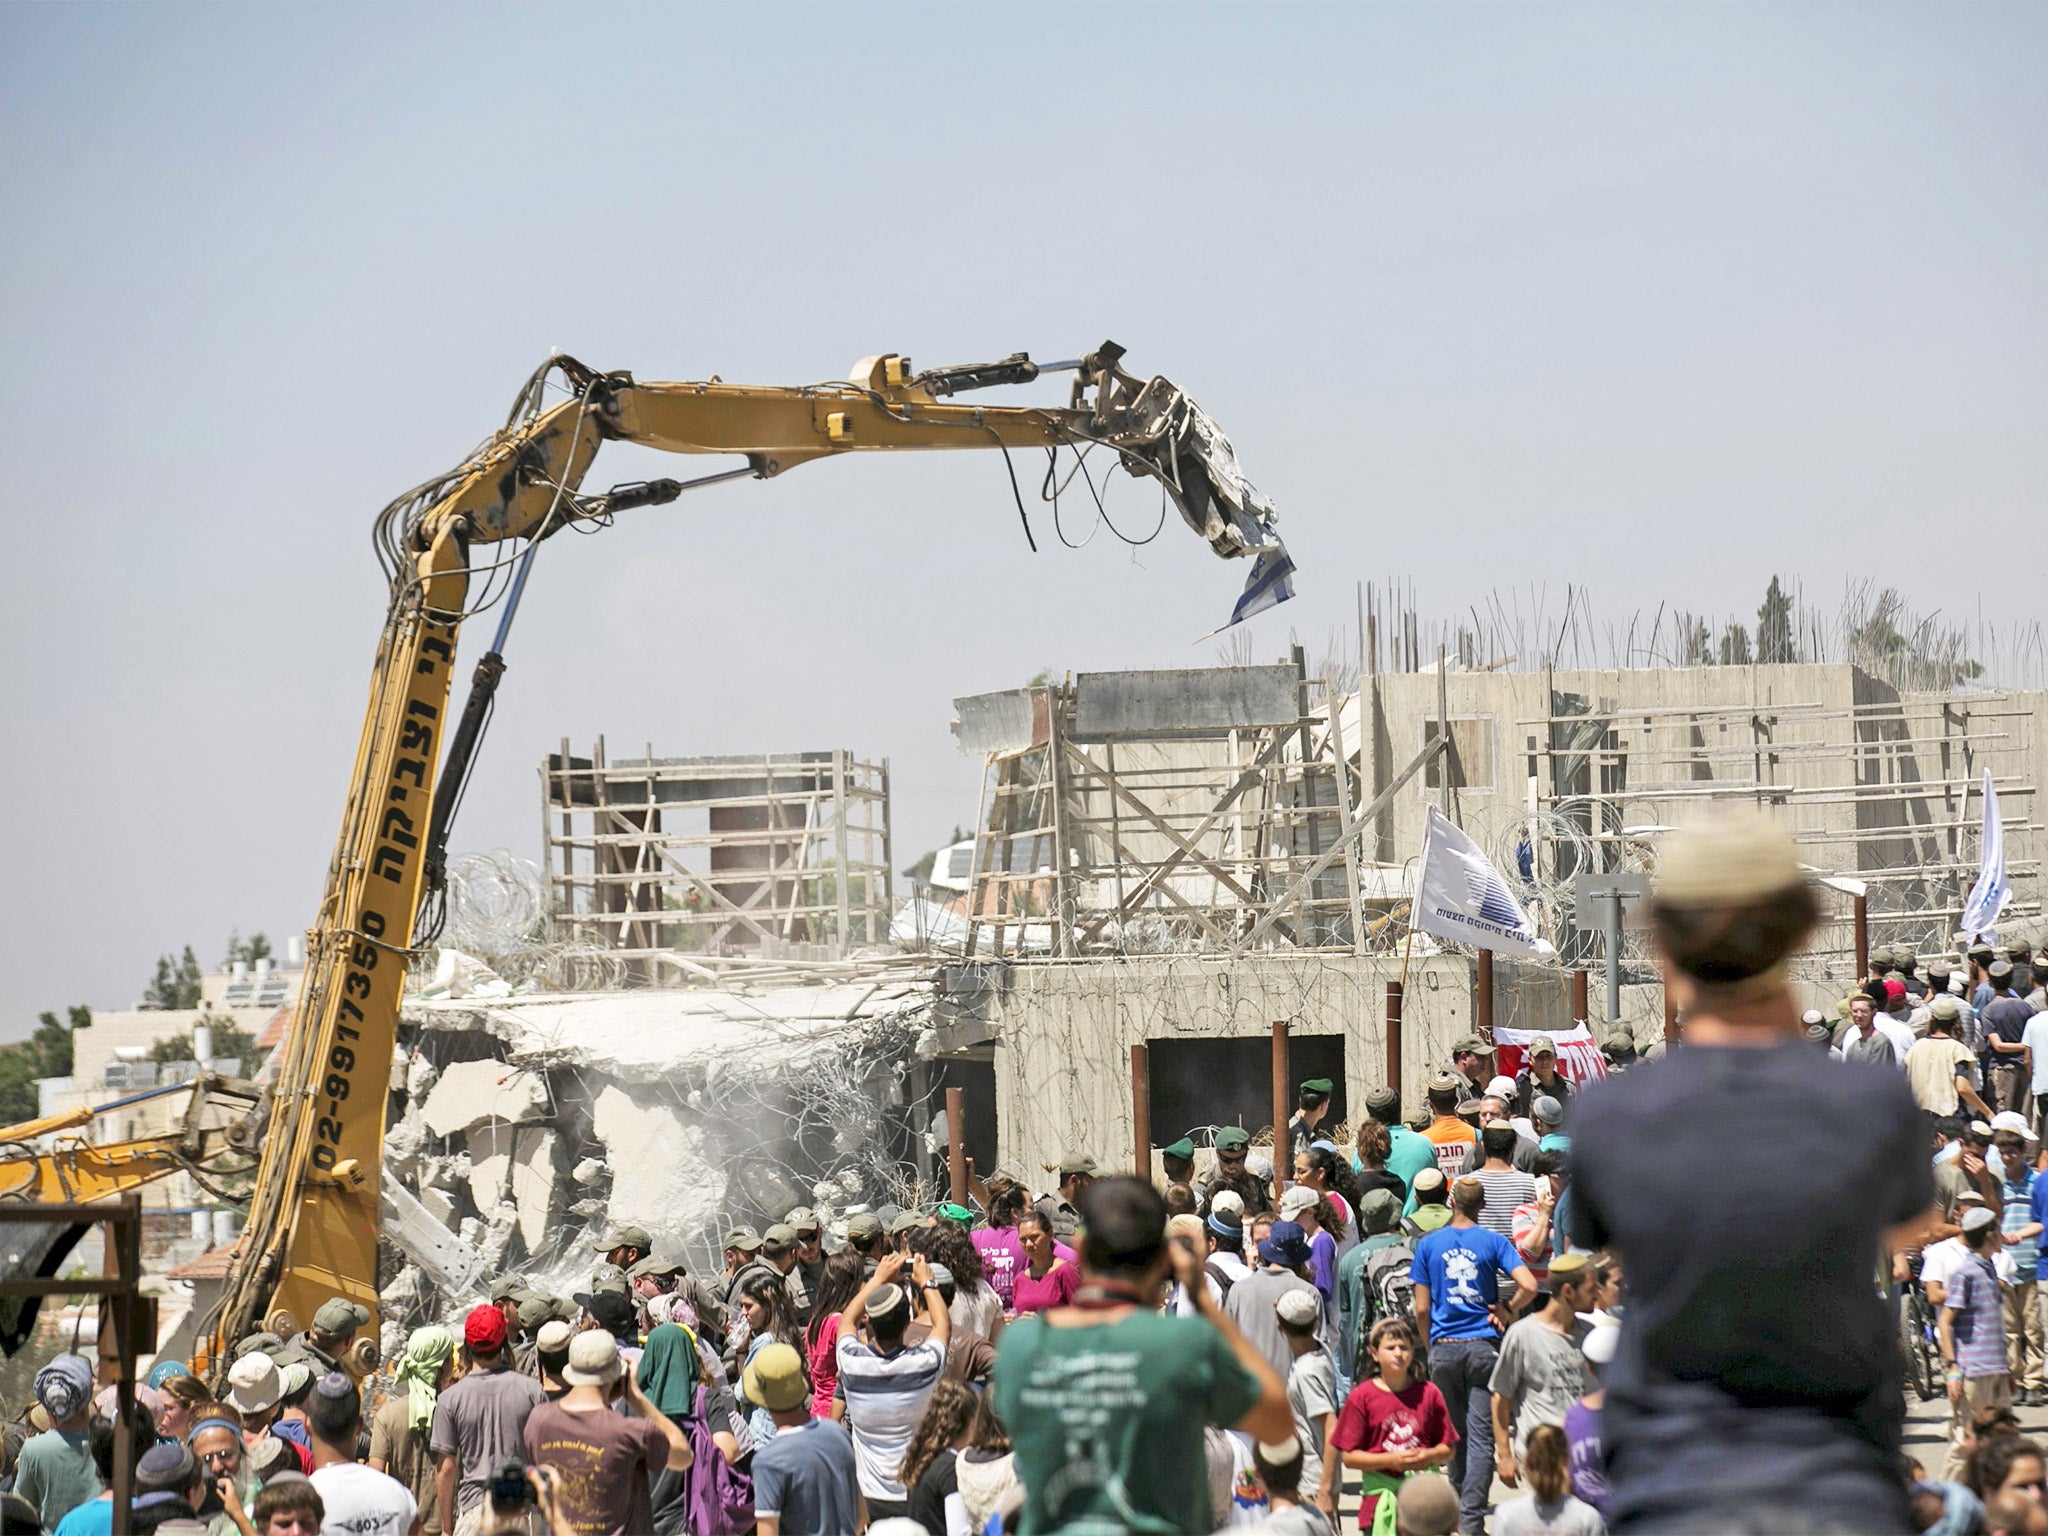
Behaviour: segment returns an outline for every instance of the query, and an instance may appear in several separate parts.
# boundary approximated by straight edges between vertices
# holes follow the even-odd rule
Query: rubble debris
[[[436,1137],[449,1137],[495,1121],[510,1125],[544,1118],[550,1109],[546,1082],[534,1073],[512,1069],[499,1060],[455,1062],[442,1070],[421,1111],[426,1130]]]
[[[673,1250],[719,1226],[726,1195],[726,1175],[705,1156],[706,1135],[702,1126],[687,1122],[683,1108],[667,1102],[644,1102],[618,1085],[608,1085],[597,1095],[592,1114],[593,1131],[607,1150],[613,1174],[607,1221],[645,1225],[661,1250]]]
[[[527,1252],[542,1252],[551,1223],[557,1178],[556,1165],[557,1132],[548,1128],[522,1127],[516,1132],[511,1167],[511,1197],[517,1216],[518,1230]]]
[[[901,1104],[917,1041],[930,1023],[930,984],[893,966],[837,961],[810,970],[820,984],[792,986],[734,981],[724,986],[487,998],[410,998],[403,1017],[415,1032],[406,1103],[389,1136],[416,1192],[407,1197],[405,1238],[391,1234],[419,1277],[385,1289],[386,1316],[418,1322],[472,1299],[476,1276],[514,1269],[559,1292],[587,1277],[588,1258],[579,1229],[626,1221],[649,1228],[660,1248],[715,1270],[719,1236],[737,1220],[766,1226],[799,1203],[833,1209],[856,1201],[907,1204],[919,1196]],[[779,977],[804,970],[798,961],[763,967]]]

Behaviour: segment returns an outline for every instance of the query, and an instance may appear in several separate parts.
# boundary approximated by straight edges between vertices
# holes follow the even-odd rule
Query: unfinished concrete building
[[[1813,870],[1839,879],[1830,921],[1795,973],[1813,1000],[1831,1003],[1856,972],[1852,890],[1864,890],[1869,942],[1945,952],[1977,866],[1984,772],[2000,795],[2016,897],[2005,926],[2022,938],[2038,926],[2042,819],[2035,796],[2048,727],[2041,693],[1908,693],[1849,664],[1658,668],[1600,671],[1367,671],[1356,688],[1308,679],[1298,657],[1292,666],[1076,676],[1069,682],[956,701],[960,749],[987,755],[965,962],[943,972],[938,1009],[944,1046],[993,1070],[1003,1156],[1046,1164],[1071,1147],[1127,1162],[1135,1121],[1127,1048],[1151,1047],[1154,1140],[1224,1123],[1270,1124],[1269,1025],[1289,1020],[1300,1070],[1339,1081],[1339,1117],[1389,1074],[1386,985],[1409,963],[1400,1074],[1405,1101],[1480,1012],[1472,953],[1424,941],[1404,958],[1406,896],[1428,804],[1442,807],[1487,849],[1573,969],[1604,964],[1604,936],[1573,899],[1578,875],[1653,870],[1659,836],[1726,803],[1764,806],[1791,825]],[[1502,1026],[1565,1028],[1576,1010],[1562,970],[1499,965],[1489,1011]],[[1663,992],[1634,933],[1624,938],[1620,1019],[1643,1041],[1663,1031]]]
[[[894,909],[887,762],[863,762],[846,750],[712,757],[608,757],[601,737],[587,758],[571,756],[567,741],[542,763],[545,865],[559,927],[645,968],[679,955],[747,953],[771,957],[834,959],[884,941]]]

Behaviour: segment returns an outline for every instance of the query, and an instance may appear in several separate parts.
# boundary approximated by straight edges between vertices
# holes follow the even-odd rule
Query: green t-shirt
[[[51,1532],[68,1511],[96,1498],[103,1489],[85,1432],[66,1434],[53,1428],[27,1439],[19,1453],[15,1491],[38,1508],[44,1532]]]
[[[1011,1436],[1019,1478],[1027,1491],[1022,1527],[1025,1536],[1211,1531],[1222,1517],[1210,1512],[1203,1425],[1231,1426],[1258,1401],[1259,1385],[1208,1321],[1139,1311],[1108,1325],[1054,1328],[1038,1317],[1021,1318],[1003,1330],[992,1380],[996,1408]]]

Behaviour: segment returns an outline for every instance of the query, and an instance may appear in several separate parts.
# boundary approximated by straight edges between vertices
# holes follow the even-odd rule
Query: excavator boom
[[[684,486],[662,481],[588,498],[579,489],[605,439],[681,453],[744,455],[746,468],[694,482],[777,475],[800,464],[851,452],[924,449],[1105,450],[1133,474],[1157,479],[1191,528],[1225,556],[1251,556],[1262,603],[1284,597],[1288,565],[1269,504],[1241,474],[1227,439],[1187,396],[1162,378],[1138,379],[1121,369],[1122,350],[1111,343],[1062,367],[1075,373],[1067,407],[981,405],[957,397],[989,385],[1028,382],[1046,372],[1025,357],[918,374],[897,354],[864,359],[846,380],[796,387],[641,382],[557,356],[528,380],[505,426],[455,469],[396,500],[377,519],[377,542],[391,592],[342,824],[310,940],[301,1003],[281,1056],[242,1253],[215,1323],[216,1350],[262,1325],[287,1333],[335,1294],[376,1309],[380,1166],[402,987],[421,929],[422,906],[437,895],[446,831],[503,666],[502,645],[536,547],[568,525],[601,523],[627,507],[670,499]],[[468,710],[451,722],[449,704],[457,642],[473,576],[507,562],[479,555],[513,540],[525,544],[494,642],[479,664]],[[545,387],[558,376],[569,397],[545,405]]]

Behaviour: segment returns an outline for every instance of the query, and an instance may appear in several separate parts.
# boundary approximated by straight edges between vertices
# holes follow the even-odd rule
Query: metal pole
[[[1622,895],[1617,887],[1606,892],[1605,937],[1606,1019],[1610,1024],[1620,1019],[1620,962]]]
[[[964,1144],[964,1090],[958,1086],[945,1089],[945,1108],[947,1117],[948,1147],[947,1154],[951,1202],[966,1207],[968,1194],[968,1183]]]
[[[1853,898],[1853,941],[1855,968],[1854,975],[1859,982],[1867,977],[1869,957],[1868,908],[1867,895],[1860,894]]]
[[[1398,1095],[1403,1091],[1403,1049],[1402,1034],[1404,987],[1400,981],[1391,981],[1387,984],[1386,999],[1386,1061],[1387,1083]]]
[[[1289,1094],[1289,1026],[1285,1020],[1275,1020],[1272,1025],[1273,1181],[1273,1196],[1276,1203],[1284,1192],[1292,1164],[1292,1153],[1287,1131]]]
[[[1575,1021],[1586,1021],[1589,1017],[1588,984],[1588,973],[1581,968],[1571,972],[1571,1008],[1572,1016]]]
[[[1477,952],[1475,985],[1474,1018],[1476,1032],[1491,1044],[1494,1024],[1494,956],[1491,950],[1482,948]]]
[[[1137,1043],[1130,1046],[1130,1063],[1134,1134],[1134,1161],[1136,1174],[1149,1182],[1152,1176],[1152,1144],[1150,1118],[1149,1049],[1144,1043]]]
[[[1438,763],[1439,778],[1443,813],[1455,821],[1460,820],[1453,808],[1455,804],[1451,777],[1454,758],[1450,745],[1449,725],[1447,707],[1447,658],[1445,648],[1439,644],[1437,683],[1439,739],[1446,743]]]
[[[137,1285],[140,1277],[140,1195],[131,1191],[122,1197],[120,1216],[103,1224],[107,1260],[102,1268],[122,1281],[122,1291],[108,1299],[107,1313],[117,1329],[117,1355],[115,1453],[111,1531],[120,1536],[131,1530],[133,1452],[130,1428],[134,1405]]]

